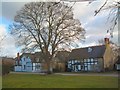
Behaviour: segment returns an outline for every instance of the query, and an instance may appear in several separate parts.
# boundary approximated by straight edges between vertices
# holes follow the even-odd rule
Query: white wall
[[[19,71],[23,72],[21,71],[26,72],[40,72],[42,68],[41,65],[41,63],[32,63],[31,59],[29,57],[23,56],[21,59],[21,66],[15,66],[15,71]],[[32,64],[33,64],[33,65],[32,66]]]
[[[15,66],[14,69],[16,72],[19,71],[17,72],[22,71],[22,67],[20,66]]]

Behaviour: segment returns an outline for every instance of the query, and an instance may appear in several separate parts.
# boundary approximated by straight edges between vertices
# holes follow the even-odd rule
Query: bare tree
[[[50,67],[50,63],[52,59],[57,51],[57,50],[62,48],[66,49],[72,45],[76,42],[80,41],[80,40],[84,39],[85,30],[81,27],[81,23],[77,20],[73,18],[72,6],[69,6],[63,3],[57,2],[33,2],[31,3],[25,4],[25,5],[21,10],[17,12],[17,14],[14,19],[14,21],[15,21],[11,27],[12,35],[15,35],[18,46],[19,44],[24,50],[25,51],[30,51],[39,50],[43,53],[43,57],[45,61],[47,64],[48,72],[51,72]]]
[[[101,7],[97,10],[95,10],[95,15],[94,13],[95,16],[102,11],[105,10],[109,11],[108,20],[108,22],[109,20],[111,24],[112,23],[110,27],[107,31],[107,33],[110,33],[111,37],[113,37],[113,33],[114,29],[118,22],[119,16],[120,11],[119,13],[120,9],[119,11],[120,7],[120,1],[116,1],[114,0],[112,1],[106,0]],[[110,3],[110,4],[107,3],[111,2]]]
[[[111,26],[106,30],[108,34],[109,32],[112,38],[113,36],[113,32],[115,27],[119,22],[117,21],[120,21],[120,20],[118,20],[120,17],[119,18],[120,10],[120,1],[118,0],[104,0],[104,3],[102,0],[103,4],[100,6],[101,7],[96,10],[95,11],[94,17],[95,16],[96,16],[101,12],[104,10],[109,11],[108,20],[107,18],[108,23],[111,23]],[[89,4],[100,1],[98,0],[62,0],[64,1],[77,2],[89,2]]]

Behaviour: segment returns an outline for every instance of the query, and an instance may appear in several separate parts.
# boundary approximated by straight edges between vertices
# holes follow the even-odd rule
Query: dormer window
[[[88,52],[92,52],[92,48],[89,47],[88,50]]]

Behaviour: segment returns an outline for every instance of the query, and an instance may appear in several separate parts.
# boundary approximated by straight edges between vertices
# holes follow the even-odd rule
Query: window
[[[81,70],[84,70],[84,65],[81,65]]]
[[[86,62],[86,59],[84,59],[84,62]]]
[[[94,59],[95,64],[97,65],[98,64],[98,60],[96,59]]]
[[[77,60],[75,60],[75,63],[77,63]]]
[[[71,66],[72,65],[68,64],[68,68],[71,68]]]
[[[83,63],[86,65],[87,65],[87,63]]]
[[[92,52],[92,48],[89,47],[88,50],[88,52]]]
[[[95,59],[91,58],[91,62],[93,62],[93,60]]]
[[[69,61],[67,62],[71,64],[71,61]]]
[[[87,62],[90,62],[90,59],[87,59]]]
[[[75,60],[72,60],[72,64],[75,64]]]
[[[99,63],[95,62],[96,65]]]
[[[88,62],[88,66],[89,65],[92,63]]]
[[[85,67],[85,71],[89,70],[88,69],[86,65]]]
[[[36,70],[40,70],[40,64],[39,63],[35,63],[35,66]]]

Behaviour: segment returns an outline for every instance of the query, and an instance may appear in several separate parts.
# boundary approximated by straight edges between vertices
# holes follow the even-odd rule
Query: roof
[[[73,49],[69,56],[69,60],[72,59],[81,59],[94,58],[102,58],[104,54],[106,48],[105,45],[101,45],[99,46],[95,46],[87,47],[83,48]]]
[[[64,62],[65,61],[66,61],[70,53],[71,52],[65,51],[58,51],[55,57],[59,59],[59,60]]]
[[[42,52],[37,52],[33,53],[24,53],[19,57],[22,58],[24,56],[31,58],[32,62],[37,62],[37,58],[39,58],[39,60],[43,60],[42,56]]]
[[[21,58],[24,56],[31,58],[33,61],[34,59],[34,54],[32,53],[22,53],[24,54],[20,55],[20,59]]]
[[[41,62],[43,59],[43,53],[41,52],[35,52],[34,57],[34,61],[32,62],[37,62],[36,60],[38,57]]]

